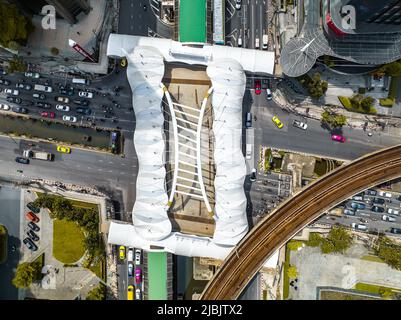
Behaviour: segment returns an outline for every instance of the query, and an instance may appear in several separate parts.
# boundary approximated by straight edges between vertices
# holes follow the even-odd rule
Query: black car
[[[27,100],[22,100],[22,102],[20,104],[24,106],[31,106],[35,104],[31,101]]]
[[[12,107],[12,110],[13,112],[25,114],[29,112],[28,111],[26,108],[15,106],[16,107]]]
[[[27,235],[31,240],[35,241],[39,241],[39,237],[33,230],[29,230],[27,233]]]
[[[27,204],[27,206],[33,213],[38,214],[40,212],[40,208],[34,206],[33,202],[31,202]]]
[[[88,106],[89,105],[89,101],[84,99],[76,99],[72,101],[75,102],[73,103],[84,106]]]
[[[396,234],[401,234],[401,229],[400,228],[396,228],[392,227],[390,230],[391,233]]]
[[[377,195],[377,191],[375,190],[370,189],[366,191],[367,196],[368,195],[375,196]]]
[[[40,230],[39,226],[33,222],[29,222],[28,225],[29,228],[34,231],[37,232]]]
[[[6,98],[8,102],[19,104],[22,102],[22,99],[18,97],[15,97],[7,96],[7,98]]]
[[[42,93],[41,94],[37,93],[34,93],[33,96],[33,98],[37,98],[43,100],[47,99],[46,98],[46,95]]]
[[[376,206],[373,206],[371,210],[374,212],[381,213],[382,213],[386,210],[382,207]]]
[[[36,102],[35,105],[37,107],[45,109],[50,109],[52,107],[51,104],[42,102]]]
[[[76,107],[76,112],[79,113],[87,115],[90,115],[91,113],[91,109],[89,108],[78,107],[77,109]]]
[[[5,85],[10,85],[10,81],[9,81],[5,79],[0,79],[0,84]]]
[[[374,204],[384,204],[385,202],[385,200],[381,198],[374,198],[373,201]]]
[[[17,157],[16,156],[15,161],[22,164],[29,164],[30,160],[26,158],[21,157]]]
[[[23,241],[23,243],[27,246],[29,250],[33,251],[37,251],[38,248],[34,242],[29,238],[25,238]]]

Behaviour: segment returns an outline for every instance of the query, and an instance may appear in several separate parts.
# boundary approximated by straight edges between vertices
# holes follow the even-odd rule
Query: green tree
[[[377,255],[382,259],[390,266],[395,269],[400,270],[401,270],[401,246],[393,242],[388,238],[382,235],[379,239],[378,245],[376,249],[375,250]]]
[[[40,268],[40,263],[34,262],[32,263],[26,262],[19,264],[17,268],[15,277],[13,278],[12,283],[15,287],[20,288],[24,288],[29,287],[36,278],[37,278],[41,271]]]
[[[385,75],[392,76],[401,76],[401,60],[400,60],[387,64],[380,69],[387,74]]]
[[[343,253],[351,246],[352,242],[352,237],[349,233],[344,227],[340,227],[334,226],[330,231],[326,238],[322,238],[321,247],[321,251],[324,253],[333,253],[331,252]]]
[[[11,5],[1,0],[0,3],[0,15],[3,19],[0,19],[0,44],[4,47],[9,47],[15,45],[14,42],[21,44],[25,44],[29,35],[35,29],[30,18],[23,16],[15,5]]]
[[[8,232],[6,227],[2,225],[0,225],[0,264],[6,262],[8,254],[7,251],[8,236]]]
[[[347,123],[346,117],[344,115],[340,115],[333,112],[330,112],[327,110],[322,113],[322,123],[323,123],[327,124],[330,128],[334,129],[335,128],[339,128],[343,126]]]
[[[294,266],[290,266],[287,271],[287,274],[290,279],[294,279],[297,278],[298,274],[297,273],[297,268]]]
[[[315,232],[311,232],[309,235],[309,239],[307,243],[307,245],[312,247],[316,247],[320,246],[321,243],[323,238],[322,238],[320,234]]]
[[[27,71],[27,64],[24,62],[22,57],[19,57],[15,55],[12,59],[8,61],[9,65],[8,64],[7,71],[8,73],[19,72],[23,72]]]
[[[363,98],[360,103],[361,107],[366,111],[370,111],[373,106],[375,102],[375,99],[369,96],[364,98]]]
[[[104,284],[100,283],[98,287],[95,288],[89,292],[86,298],[86,300],[105,300],[106,294],[106,287]]]

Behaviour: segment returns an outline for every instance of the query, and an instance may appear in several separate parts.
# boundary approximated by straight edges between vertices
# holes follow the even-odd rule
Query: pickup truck
[[[26,158],[38,159],[40,160],[53,161],[54,159],[54,155],[51,153],[38,151],[28,150],[24,150],[23,152],[23,156]]]

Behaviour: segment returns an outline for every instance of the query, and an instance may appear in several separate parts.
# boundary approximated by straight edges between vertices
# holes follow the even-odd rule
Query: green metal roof
[[[179,42],[199,42],[203,43],[206,42],[206,0],[180,0],[179,17]]]
[[[167,300],[167,253],[163,252],[158,253],[152,252],[148,252],[148,275],[149,285],[148,283],[149,300]]]

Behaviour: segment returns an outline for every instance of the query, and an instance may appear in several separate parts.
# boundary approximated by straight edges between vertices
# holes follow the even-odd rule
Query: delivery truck
[[[47,152],[28,150],[30,149],[23,151],[23,155],[25,158],[40,159],[38,160],[53,161],[54,159],[54,154]]]

